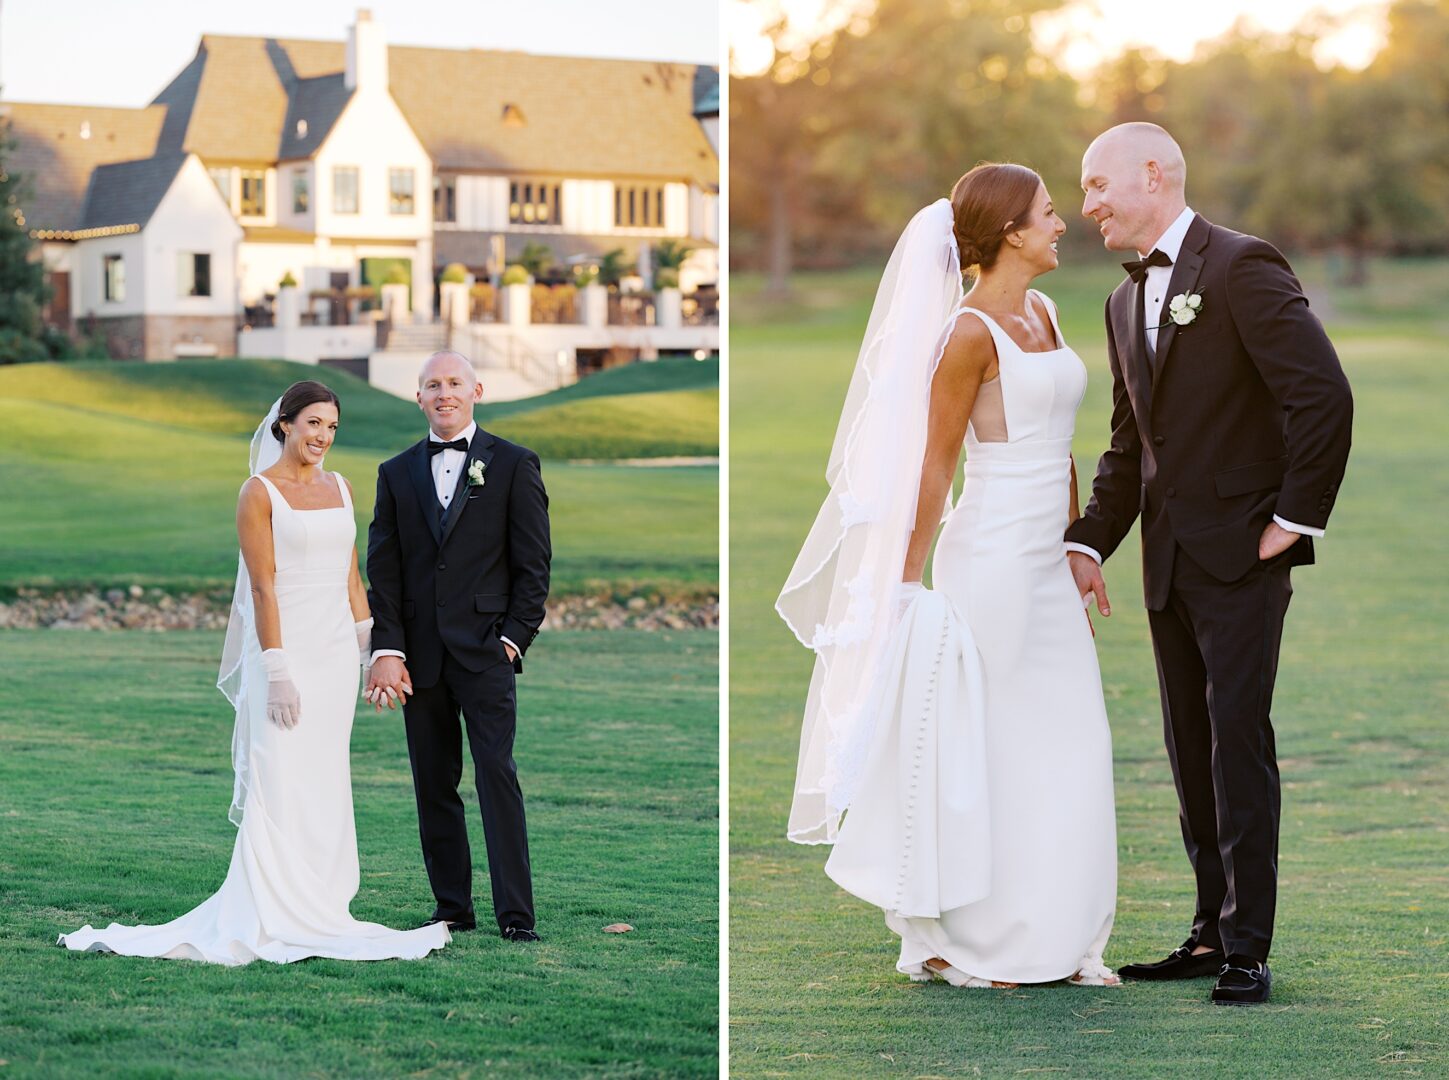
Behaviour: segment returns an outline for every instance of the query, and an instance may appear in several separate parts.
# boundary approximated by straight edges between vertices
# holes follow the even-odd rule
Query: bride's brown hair
[[[975,267],[987,270],[993,266],[1009,229],[1023,227],[1030,223],[1031,209],[1042,183],[1040,176],[1026,166],[1000,163],[980,163],[963,175],[954,185],[950,199],[954,216],[954,235],[958,246],[962,271]]]
[[[278,416],[271,426],[271,432],[278,442],[285,442],[286,436],[280,425],[284,421],[291,423],[301,411],[312,404],[323,402],[329,402],[337,408],[340,417],[340,401],[334,391],[320,382],[305,380],[293,384],[282,394],[278,410]]]

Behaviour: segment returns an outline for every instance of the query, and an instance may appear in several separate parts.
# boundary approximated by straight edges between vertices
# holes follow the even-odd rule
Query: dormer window
[[[308,132],[308,121],[304,118],[299,118],[296,122],[296,137],[299,139],[305,139]]]
[[[265,170],[252,170],[244,169],[240,171],[241,189],[240,212],[241,216],[264,216],[266,212],[265,180],[266,176]]]

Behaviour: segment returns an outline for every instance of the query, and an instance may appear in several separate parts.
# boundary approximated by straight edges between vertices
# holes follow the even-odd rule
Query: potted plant
[[[576,318],[586,325],[600,327],[607,323],[607,310],[608,306],[607,289],[600,279],[600,268],[592,264],[576,267],[574,281],[579,297],[578,309]]]
[[[531,314],[530,276],[526,268],[518,264],[511,264],[505,268],[500,280],[502,297],[503,320],[511,325],[522,326],[529,325]]]
[[[301,312],[296,278],[288,270],[279,281],[278,288],[273,310],[273,321],[275,326],[281,328],[291,328],[299,326]]]
[[[682,326],[682,294],[679,288],[679,270],[673,267],[661,266],[654,275],[656,319],[659,326],[667,328],[677,328]]]
[[[440,276],[439,291],[440,308],[444,321],[455,327],[466,325],[470,316],[469,277],[466,267],[459,263],[454,262],[445,267]]]

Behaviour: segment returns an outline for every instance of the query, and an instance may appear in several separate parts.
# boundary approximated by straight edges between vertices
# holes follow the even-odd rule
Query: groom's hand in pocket
[[[364,698],[374,704],[376,710],[380,711],[384,703],[391,709],[395,709],[399,703],[405,704],[408,696],[412,694],[411,678],[402,657],[388,655],[377,658],[370,669],[368,681],[364,693]]]
[[[1289,549],[1300,537],[1299,533],[1282,528],[1276,521],[1270,521],[1261,536],[1258,547],[1259,561],[1265,561],[1276,557]]]

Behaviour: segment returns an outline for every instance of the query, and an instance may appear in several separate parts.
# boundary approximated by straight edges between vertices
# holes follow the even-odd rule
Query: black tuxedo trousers
[[[471,671],[449,655],[444,655],[439,681],[417,691],[403,707],[425,865],[436,903],[435,916],[452,921],[469,921],[475,917],[472,899],[472,868],[465,806],[459,792],[463,769],[462,734],[466,732],[483,823],[494,911],[499,927],[518,926],[533,930],[535,922],[524,801],[513,756],[516,721],[515,672],[510,664],[495,664],[480,672]]]
[[[1166,608],[1148,611],[1159,682],[1167,750],[1178,797],[1183,838],[1196,881],[1196,909],[1190,936],[1199,943],[1266,961],[1270,949],[1276,909],[1280,784],[1270,712],[1284,621],[1292,591],[1287,555],[1261,563],[1235,582],[1224,585],[1179,548]]]

